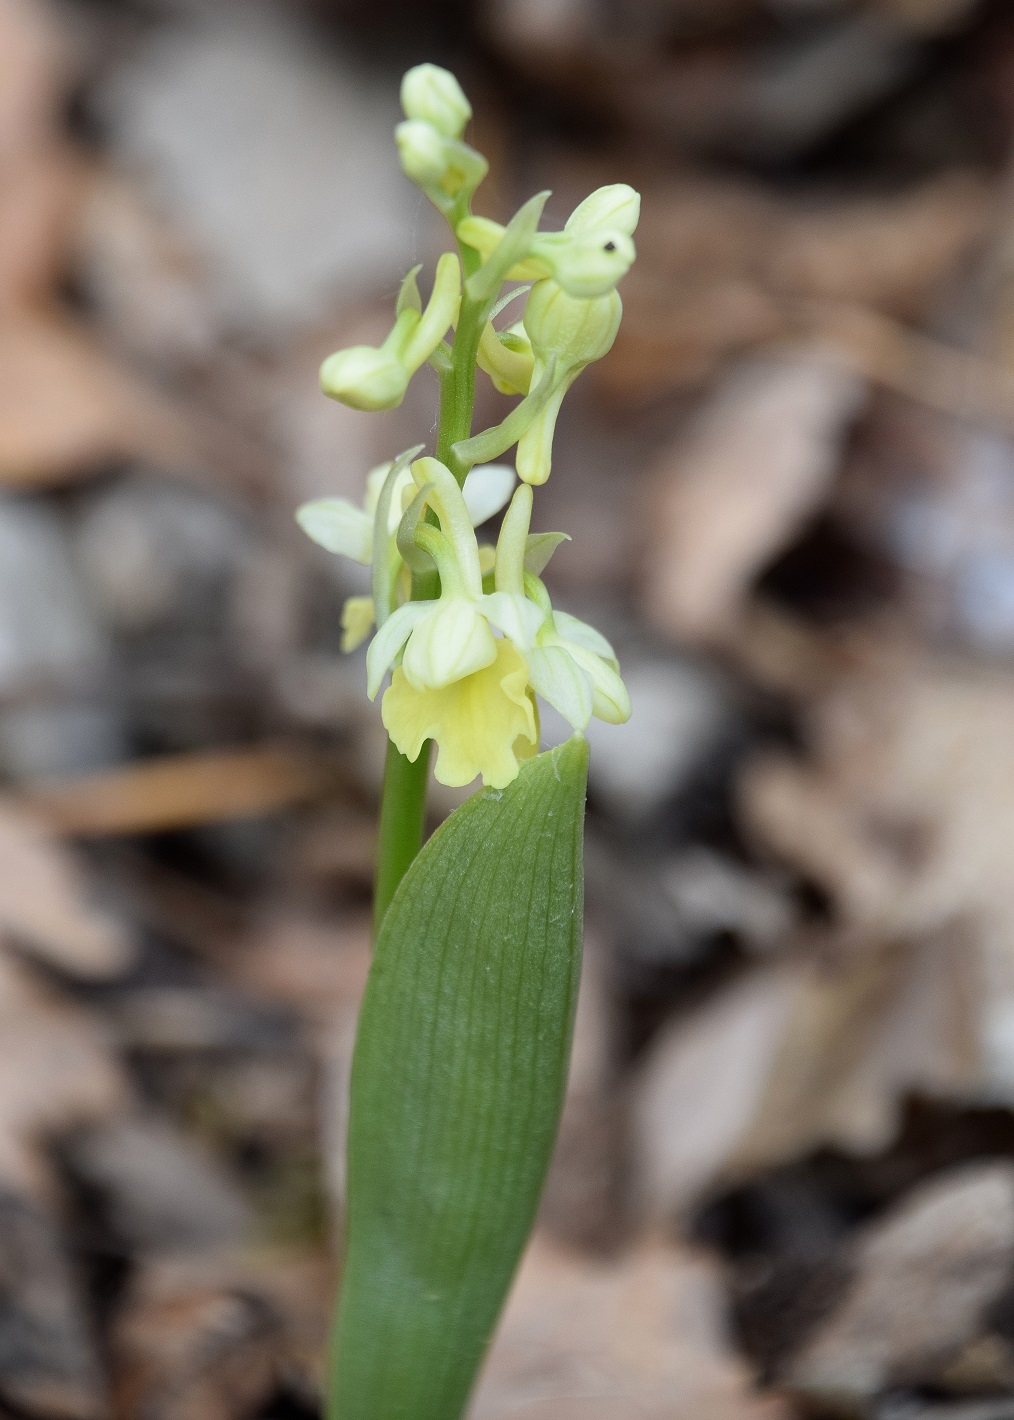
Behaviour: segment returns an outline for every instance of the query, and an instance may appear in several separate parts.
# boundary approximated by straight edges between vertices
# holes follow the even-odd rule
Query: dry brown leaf
[[[68,1253],[60,1220],[36,1200],[0,1185],[0,1275],[3,1279],[3,1306],[0,1322],[0,1403],[5,1413],[41,1420],[107,1420],[109,1408],[91,1324],[81,1286]]]
[[[991,188],[977,175],[958,171],[885,199],[849,198],[830,204],[790,209],[774,238],[761,254],[763,287],[773,293],[839,301],[900,317],[918,318],[924,314],[928,298],[985,235],[995,204]]]
[[[10,313],[0,324],[0,484],[18,487],[43,486],[79,475],[108,460],[155,450],[158,430],[170,457],[183,437],[169,416],[126,375],[113,364],[87,335],[56,315]]]
[[[902,1101],[910,1092],[961,1099],[974,1090],[982,1077],[979,1031],[983,990],[972,938],[966,927],[957,924],[915,942],[848,954],[834,967],[805,969],[750,1122],[727,1165],[738,1175],[794,1157],[826,1142],[849,1150],[867,1152],[888,1147],[897,1134]]]
[[[760,1107],[761,1097],[803,983],[802,968],[781,965],[753,972],[688,1017],[677,1019],[655,1039],[632,1084],[632,1144],[638,1211],[657,1222],[686,1210],[720,1175],[748,1133]]]
[[[244,494],[265,485],[272,465],[263,447],[246,432],[205,411],[167,401],[119,366],[91,336],[54,312],[9,312],[0,323],[0,486],[23,488],[46,487],[84,476],[113,459],[136,458],[205,477],[211,472]]]
[[[62,274],[79,205],[84,193],[83,169],[59,132],[69,77],[69,49],[48,8],[35,0],[0,0],[0,308],[49,296]]]
[[[86,187],[83,169],[67,150],[54,143],[8,166],[0,193],[0,309],[48,299],[65,273],[76,220]]]
[[[746,279],[732,279],[707,283],[682,293],[673,301],[672,289],[659,280],[645,281],[624,292],[624,320],[609,359],[591,368],[590,376],[613,404],[636,408],[676,390],[703,383],[729,356],[785,337],[788,325],[782,305]]]
[[[1014,1169],[1008,1161],[991,1161],[948,1172],[914,1189],[897,1208],[862,1231],[852,1248],[851,1265],[856,1274],[840,1304],[790,1364],[785,1375],[791,1389],[836,1415],[863,1417],[876,1393],[892,1388],[929,1386],[961,1350],[986,1330],[984,1312],[1006,1289],[1014,1253]]]
[[[365,917],[339,922],[296,916],[275,916],[262,924],[233,957],[231,976],[242,989],[294,1011],[314,1026],[329,1029],[339,1015],[348,1015],[354,1024],[372,956],[370,920]]]
[[[756,760],[745,769],[741,797],[744,819],[758,841],[814,879],[828,892],[843,919],[868,931],[897,934],[931,930],[956,916],[982,911],[1014,927],[1014,758],[1010,729],[1014,713],[1014,677],[967,664],[895,654],[889,645],[862,665],[855,663],[849,680],[813,704],[809,727],[814,753],[808,765],[784,758]]]
[[[798,303],[793,309],[793,326],[827,342],[845,355],[870,382],[939,412],[1014,432],[1014,376],[1004,364],[949,346],[911,330],[891,318],[852,304],[811,301]]]
[[[147,1263],[136,1271],[112,1326],[112,1361],[115,1414],[129,1420],[142,1413],[186,1417],[190,1420],[223,1420],[258,1413],[280,1385],[306,1399],[309,1409],[323,1385],[328,1325],[335,1289],[333,1260],[319,1254],[260,1246],[254,1250],[219,1252]]]
[[[736,369],[706,408],[693,435],[662,455],[656,471],[643,599],[647,615],[657,627],[676,637],[697,638],[713,634],[729,622],[751,580],[826,498],[846,428],[862,403],[862,384],[851,367],[824,350],[805,349]]]
[[[81,837],[153,832],[268,814],[317,796],[327,784],[320,762],[308,755],[279,745],[243,750],[188,753],[144,761],[75,780],[40,783],[20,797],[19,803],[55,830]]]
[[[33,1152],[39,1141],[89,1122],[102,1121],[126,1107],[130,1091],[108,1043],[91,1015],[54,995],[8,957],[0,956],[0,1173],[7,1181],[38,1191],[41,1168]]]
[[[264,1298],[239,1289],[209,1288],[205,1290],[191,1289],[175,1294],[166,1288],[145,1297],[131,1296],[131,1305],[123,1311],[113,1334],[114,1414],[126,1420],[142,1415],[174,1416],[182,1420],[241,1420],[262,1410],[280,1387],[282,1376],[282,1340],[280,1319]]]
[[[967,987],[979,1000],[973,1032],[980,1059],[974,1083],[989,1098],[1014,1096],[1014,760],[1010,729],[1014,716],[1014,676],[956,663],[901,655],[887,647],[853,669],[849,681],[816,701],[811,716],[812,760],[806,764],[784,757],[759,759],[745,769],[741,787],[742,816],[756,843],[790,864],[826,893],[844,932],[864,941],[929,939],[961,922],[970,942],[964,953]]]
[[[130,945],[122,928],[92,907],[87,901],[85,885],[73,859],[49,828],[8,802],[0,801],[0,930],[47,963],[81,978],[101,977],[122,971],[130,962]]]
[[[69,72],[69,48],[48,7],[36,0],[0,0],[0,169],[11,155],[34,149],[51,133]]]
[[[595,1262],[536,1236],[524,1260],[470,1413],[479,1420],[633,1420],[789,1420],[786,1406],[777,1399],[757,1396],[725,1333],[723,1288],[712,1264],[698,1256],[657,1242],[612,1262]]]
[[[918,34],[934,35],[955,28],[979,5],[979,0],[875,0],[876,4]]]
[[[613,353],[594,376],[616,401],[635,405],[704,379],[723,361],[745,349],[815,328],[813,321],[799,317],[801,303],[835,303],[870,315],[921,319],[944,280],[966,259],[987,231],[996,204],[991,190],[978,175],[956,170],[926,183],[880,199],[850,195],[833,201],[802,203],[778,198],[759,186],[694,178],[660,189],[650,176],[645,183],[636,265],[624,286],[625,319]]]
[[[641,1212],[657,1220],[684,1213],[712,1188],[826,1145],[864,1151],[886,1147],[897,1133],[900,1103],[908,1091],[963,1097],[978,1083],[981,1068],[978,1029],[981,998],[967,934],[955,929],[919,942],[849,954],[834,967],[803,961],[761,969],[728,987],[687,1019],[678,1019],[656,1039],[633,1085],[633,1137]]]

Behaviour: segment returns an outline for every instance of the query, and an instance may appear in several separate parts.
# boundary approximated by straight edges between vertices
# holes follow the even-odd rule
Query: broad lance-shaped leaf
[[[410,867],[385,915],[360,1017],[353,1071],[348,1153],[348,1250],[335,1336],[332,1420],[454,1420],[461,1415],[533,1221],[556,1134],[565,1086],[581,960],[583,880],[582,855],[587,743],[579,736],[527,762],[509,788],[477,792],[437,830]]]

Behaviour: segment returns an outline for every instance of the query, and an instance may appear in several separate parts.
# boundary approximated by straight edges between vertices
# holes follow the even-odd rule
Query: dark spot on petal
[[[609,240],[604,247],[604,251],[608,252],[612,252],[616,250],[615,242]]]

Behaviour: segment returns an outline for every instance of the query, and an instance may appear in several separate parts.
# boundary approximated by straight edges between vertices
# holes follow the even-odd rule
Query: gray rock
[[[0,496],[0,698],[12,702],[0,708],[0,766],[16,779],[99,768],[121,759],[125,753],[121,720],[100,690],[112,663],[109,643],[75,569],[63,524],[54,510],[42,501]]]
[[[395,84],[385,82],[374,91],[365,78],[278,6],[200,6],[201,13],[163,29],[106,87],[104,103],[114,149],[147,182],[150,195],[178,218],[205,251],[219,290],[222,320],[243,329],[261,329],[271,322],[316,323],[327,300],[390,284],[410,262],[409,239],[417,203],[398,166],[391,130],[399,118]]]
[[[120,762],[126,757],[126,747],[121,718],[108,703],[86,701],[15,706],[0,710],[0,764],[16,781],[76,774],[102,769]]]
[[[67,1145],[67,1160],[72,1173],[102,1197],[108,1221],[119,1241],[134,1250],[149,1253],[200,1252],[240,1241],[249,1230],[252,1216],[241,1195],[215,1163],[188,1138],[165,1123],[153,1119],[127,1118],[79,1135]]]
[[[229,586],[251,549],[253,537],[239,509],[181,482],[141,472],[92,497],[73,531],[73,550],[77,566],[91,596],[112,628],[137,635],[184,622],[206,626],[213,619],[220,621]]]
[[[797,911],[777,880],[752,871],[708,849],[693,847],[674,855],[648,854],[641,845],[634,853],[622,854],[592,834],[588,842],[587,873],[589,900],[607,917],[625,958],[641,966],[689,964],[708,954],[718,942],[732,937],[741,948],[760,955],[778,948],[796,923]]]
[[[918,1187],[895,1209],[860,1233],[852,1254],[854,1278],[838,1308],[791,1361],[781,1379],[792,1392],[834,1414],[863,1416],[876,1396],[890,1389],[930,1384],[980,1332],[988,1306],[1007,1288],[1014,1263],[1014,1165],[1005,1162],[974,1165],[947,1173]]]
[[[42,683],[70,684],[96,673],[108,659],[109,649],[99,623],[84,596],[71,559],[64,529],[55,511],[39,501],[13,497],[0,497],[0,696],[9,696]]]
[[[877,1407],[872,1420],[1014,1420],[1014,1398],[992,1398],[941,1404],[916,1400],[890,1400]]]
[[[273,1011],[248,1003],[231,991],[197,985],[155,984],[131,987],[117,992],[106,1008],[120,1048],[173,1055],[212,1050],[270,1051],[288,1043],[292,1035],[287,1022]]]
[[[107,1409],[98,1363],[89,1336],[84,1313],[58,1233],[51,1219],[26,1198],[5,1189],[0,1190],[0,1403],[21,1415],[56,1420],[97,1420]]]
[[[787,895],[774,880],[744,867],[717,853],[701,847],[693,847],[670,859],[663,868],[661,885],[671,906],[676,927],[686,935],[731,934],[746,947],[759,953],[775,948],[793,927],[797,914]]]
[[[646,818],[661,807],[737,729],[737,716],[719,677],[687,661],[674,659],[640,660],[625,657],[620,649],[621,663],[633,706],[632,718],[620,727],[593,719],[586,732],[591,748],[590,784],[597,797],[615,816],[630,821]]]

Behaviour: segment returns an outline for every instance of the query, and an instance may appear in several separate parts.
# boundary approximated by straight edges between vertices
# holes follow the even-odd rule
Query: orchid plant
[[[625,183],[598,188],[577,207],[559,233],[538,230],[548,192],[529,199],[505,227],[472,213],[470,206],[489,164],[463,137],[472,109],[453,74],[425,63],[404,75],[396,139],[402,168],[447,219],[456,247],[440,258],[424,305],[413,268],[400,286],[391,332],[379,347],[358,346],[332,354],[320,368],[323,393],[361,411],[397,408],[414,374],[428,362],[439,378],[440,401],[434,454],[419,445],[367,474],[363,506],[327,496],[298,509],[298,523],[324,549],[372,567],[372,596],[349,598],[341,616],[344,651],[367,640],[367,693],[377,697],[389,739],[381,813],[375,900],[376,948],[357,1035],[349,1114],[346,1254],[332,1350],[330,1410],[334,1420],[452,1420],[462,1414],[534,1218],[562,1107],[580,964],[583,881],[581,855],[589,720],[625,721],[632,707],[612,648],[598,630],[553,606],[542,575],[565,533],[531,533],[534,492],[550,476],[556,419],[567,391],[587,365],[609,353],[623,312],[616,286],[633,262],[639,195]],[[483,785],[423,845],[426,791],[434,745],[433,775],[444,785]],[[500,424],[472,433],[476,379],[480,370],[517,402]],[[540,754],[539,698],[554,707],[576,731],[565,746]],[[495,545],[480,542],[476,529],[503,512]],[[522,319],[495,325],[508,304],[524,299]],[[516,469],[497,461],[514,448]]]

